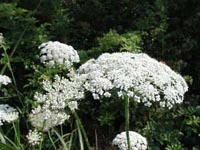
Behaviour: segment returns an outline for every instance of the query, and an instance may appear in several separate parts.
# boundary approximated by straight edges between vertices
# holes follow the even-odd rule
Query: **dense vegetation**
[[[189,86],[189,90],[185,96],[184,103],[176,106],[169,110],[162,109],[155,107],[149,109],[141,105],[130,103],[130,129],[138,132],[147,138],[150,150],[196,150],[200,149],[200,85],[200,32],[199,28],[200,24],[200,0],[122,0],[118,1],[114,0],[38,0],[31,1],[25,0],[2,0],[0,3],[0,33],[3,33],[5,40],[5,52],[1,47],[0,68],[1,74],[5,74],[12,78],[12,85],[1,89],[0,103],[6,103],[16,107],[20,111],[20,116],[18,128],[21,136],[20,146],[27,141],[25,137],[31,125],[27,121],[27,116],[31,109],[34,105],[33,96],[35,92],[41,89],[40,83],[43,79],[50,78],[56,74],[65,74],[62,67],[50,70],[41,66],[39,60],[39,51],[38,46],[42,43],[48,41],[59,41],[73,46],[79,53],[81,62],[75,67],[77,67],[91,58],[96,58],[103,53],[108,52],[110,53],[115,52],[125,51],[137,53],[142,52],[146,53],[150,56],[168,65],[174,70],[184,76]],[[78,112],[89,139],[90,144],[94,147],[104,150],[111,150],[111,143],[116,134],[124,130],[124,104],[114,99],[106,100],[102,102],[94,100],[89,93],[86,99],[81,103]],[[5,126],[0,126],[2,131],[8,131],[4,134],[11,138],[14,134],[9,130],[10,125]],[[65,124],[64,129],[67,133],[74,126],[75,122],[71,121],[71,126]],[[50,141],[46,141],[44,147],[52,149]],[[78,141],[75,135],[74,145]],[[19,139],[11,139],[16,142]],[[78,146],[73,149],[80,149]],[[54,140],[58,136],[53,136]]]

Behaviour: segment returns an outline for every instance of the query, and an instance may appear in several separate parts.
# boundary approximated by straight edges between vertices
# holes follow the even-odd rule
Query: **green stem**
[[[98,139],[96,129],[95,132],[95,150],[98,150]]]
[[[1,132],[0,130],[0,142],[4,144],[6,144],[5,138],[4,137],[2,133]]]
[[[63,136],[63,127],[64,126],[60,125],[61,132],[61,136]]]
[[[17,130],[14,123],[12,123],[14,129],[15,137],[16,141],[19,146],[20,143],[20,139],[19,139]]]
[[[127,95],[125,98],[125,124],[126,134],[127,140],[128,150],[130,150],[130,144],[129,129],[129,98]]]
[[[42,150],[42,142],[40,142],[39,149],[40,150]]]
[[[28,28],[29,24],[28,24],[23,31],[18,40],[16,44],[15,45],[15,46],[10,54],[10,57],[11,59],[17,49],[25,33]],[[8,64],[5,64],[1,70],[1,74],[4,74],[5,71],[8,66]]]
[[[51,135],[49,131],[48,130],[48,135],[51,142],[55,150],[57,150],[57,149],[54,143],[52,137],[51,139]]]
[[[4,51],[4,54],[6,58],[6,62],[7,61],[5,65],[7,65],[12,76],[13,81],[15,86],[16,86],[16,82],[13,71],[11,65],[9,55],[7,54],[7,50],[5,46],[3,45],[2,47]],[[6,71],[4,70],[2,69],[2,71]],[[3,72],[2,73],[3,75]]]
[[[79,122],[77,119],[76,122],[78,131],[79,139],[80,146],[80,150],[84,150],[83,142],[82,135],[80,127]]]
[[[66,144],[62,136],[54,129],[52,129],[55,133],[59,139],[60,141],[63,146],[63,150],[69,150],[69,149]]]
[[[23,105],[22,98],[21,100],[21,95],[22,95],[18,89],[17,86],[15,78],[11,65],[11,63],[9,55],[8,55],[6,47],[3,45],[2,47],[4,51],[4,54],[6,58],[6,62],[7,61],[5,65],[7,65],[8,68],[11,74],[14,85],[14,89],[16,90],[17,94],[18,97],[22,105]],[[5,70],[2,69],[3,72],[0,73],[3,74]]]
[[[91,150],[91,146],[90,146],[88,138],[86,132],[80,119],[77,113],[74,111],[74,113],[73,113],[75,117],[75,118],[78,122],[80,128],[83,134],[84,140],[85,138],[86,145],[88,149],[89,150]]]

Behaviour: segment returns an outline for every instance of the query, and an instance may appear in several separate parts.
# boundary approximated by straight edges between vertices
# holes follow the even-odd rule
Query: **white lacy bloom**
[[[92,92],[94,99],[98,99],[103,96],[110,97],[112,92],[116,91],[118,96],[121,97],[124,95],[131,97],[133,97],[136,102],[141,102],[147,106],[151,106],[153,102],[158,102],[162,106],[170,108],[176,103],[181,103],[184,97],[184,93],[189,89],[185,81],[180,75],[173,71],[166,65],[150,57],[146,54],[136,54],[125,52],[121,53],[112,53],[114,54],[105,53],[100,56],[96,59],[92,59],[88,61],[84,64],[77,70],[78,76],[84,76],[85,80],[84,86],[86,90]]]
[[[133,150],[146,150],[147,148],[147,142],[146,138],[139,134],[139,133],[131,131],[129,131],[130,143],[130,149]],[[119,150],[127,150],[128,148],[127,143],[126,132],[121,132],[123,133],[118,134],[114,139],[112,142],[112,145],[116,146]]]
[[[70,82],[70,80],[60,76],[56,75],[54,79],[54,82],[51,82],[48,80],[43,81],[43,89],[44,89],[46,93],[45,94],[37,93],[36,93],[34,97],[38,103],[44,103],[43,108],[46,109],[46,108],[49,109],[49,108],[53,110],[56,109],[62,109],[66,107],[71,100],[78,100],[84,98],[84,92],[82,87],[82,83],[81,81],[77,79],[72,79]]]
[[[52,82],[48,80],[43,81],[43,88],[45,92],[44,94],[40,93],[36,93],[34,97],[38,104],[39,104],[37,108],[33,109],[31,114],[29,116],[31,122],[33,126],[44,130],[48,130],[48,129],[57,125],[63,124],[65,120],[68,120],[70,116],[64,112],[66,107],[73,111],[78,108],[77,100],[84,98],[84,90],[82,84],[83,84],[81,80],[77,78],[74,78],[70,80],[60,76],[56,75],[53,82]]]
[[[8,85],[6,84],[11,83],[11,80],[8,76],[4,75],[0,75],[0,85],[3,84],[4,85]]]
[[[7,122],[9,123],[15,121],[17,118],[18,120],[19,115],[18,117],[18,112],[12,107],[6,104],[0,104],[0,126],[3,125],[3,122]]]
[[[45,43],[44,43],[39,46],[40,52],[40,61],[45,64],[46,64],[51,67],[54,67],[55,63],[59,64],[60,65],[64,65],[68,68],[72,66],[74,62],[75,63],[76,63],[80,61],[79,56],[77,52],[73,47],[57,41],[54,42],[50,41]]]
[[[59,125],[63,124],[66,120],[68,120],[70,116],[66,114],[67,113],[62,110],[56,110],[52,111],[48,109],[45,110],[43,109],[39,106],[37,108],[32,110],[32,112],[29,116],[30,121],[33,127],[40,129],[44,130],[42,131],[47,131],[51,128],[56,126]]]
[[[42,138],[42,134],[36,130],[32,131],[33,130],[29,130],[29,132],[27,136],[26,136],[28,140],[29,144],[33,145],[31,146],[39,145],[40,143],[43,139]]]

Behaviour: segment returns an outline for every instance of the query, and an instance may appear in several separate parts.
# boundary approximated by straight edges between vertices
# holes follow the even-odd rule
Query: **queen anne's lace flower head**
[[[48,80],[43,81],[43,88],[45,92],[46,93],[36,93],[34,97],[37,102],[38,106],[37,108],[33,109],[31,115],[30,113],[29,118],[33,126],[40,129],[47,130],[52,127],[62,124],[66,120],[68,120],[70,116],[66,113],[65,109],[66,107],[72,111],[73,111],[78,108],[77,100],[84,98],[84,90],[82,85],[82,81],[79,79],[74,78],[70,80],[60,76],[56,75],[53,82],[52,82]]]
[[[47,131],[51,128],[56,126],[59,125],[63,124],[66,120],[68,120],[70,116],[66,114],[67,113],[62,110],[52,110],[54,111],[47,109],[45,110],[40,107],[42,106],[38,106],[37,108],[32,110],[32,112],[29,117],[32,124],[35,128],[42,129],[43,131]]]
[[[45,64],[46,64],[51,67],[54,67],[55,63],[59,65],[63,65],[69,68],[74,64],[72,63],[77,63],[81,60],[79,60],[79,56],[77,52],[73,47],[57,41],[54,42],[50,41],[45,43],[44,43],[39,46],[40,52],[40,61]]]
[[[34,146],[39,145],[42,140],[43,140],[42,137],[42,133],[41,133],[36,130],[29,130],[29,132],[27,136],[26,136],[30,145]]]
[[[11,80],[8,76],[4,75],[0,75],[0,85],[3,84],[4,85],[8,85],[6,84],[11,83]]]
[[[147,142],[146,138],[139,134],[139,133],[131,131],[129,131],[130,143],[130,150],[146,150],[147,148]],[[127,150],[128,148],[127,143],[126,132],[121,132],[123,133],[118,134],[114,139],[112,142],[112,146],[113,145],[119,149],[120,150]]]
[[[166,107],[170,108],[176,103],[181,103],[184,97],[184,93],[189,89],[185,81],[180,75],[173,71],[166,65],[154,59],[143,53],[139,54],[135,54],[126,52],[120,53],[112,53],[114,54],[105,53],[100,56],[96,59],[92,59],[88,61],[80,67],[77,71],[79,75],[84,77],[85,81],[84,86],[86,90],[92,92],[94,99],[98,99],[101,97],[110,97],[113,91],[116,91],[119,97],[126,96],[134,98],[135,101],[145,103],[143,104],[147,106],[151,106],[153,102],[158,102],[162,107]]]
[[[15,121],[17,118],[18,120],[18,112],[12,107],[6,104],[0,104],[0,126],[3,125],[3,122],[7,122],[9,123]]]
[[[54,79],[54,82],[52,82],[48,80],[43,81],[43,89],[45,90],[45,94],[40,93],[36,93],[34,97],[38,103],[42,103],[44,109],[49,108],[53,110],[56,109],[62,109],[66,107],[71,100],[78,100],[84,98],[84,92],[82,87],[82,83],[80,80],[76,79],[74,79],[70,80],[60,76],[56,75]]]

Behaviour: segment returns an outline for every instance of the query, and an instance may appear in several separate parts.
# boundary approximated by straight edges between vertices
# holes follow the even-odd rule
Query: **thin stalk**
[[[6,97],[0,97],[0,100],[13,98],[18,96],[8,96]]]
[[[61,124],[60,128],[61,130],[61,136],[63,136],[63,126]]]
[[[41,141],[39,145],[39,150],[42,150],[42,145],[43,141]]]
[[[83,141],[81,130],[79,125],[79,121],[77,119],[76,122],[78,131],[79,139],[80,146],[80,150],[84,150]]]
[[[50,132],[48,130],[48,135],[51,142],[55,150],[57,150],[57,149],[54,143],[52,138],[51,137]]]
[[[19,90],[18,90],[15,78],[11,65],[10,57],[9,56],[7,52],[7,48],[3,45],[2,46],[6,59],[7,62],[6,63],[1,71],[1,75],[2,74],[6,71],[5,70],[7,66],[11,74],[12,78],[15,88],[14,88],[16,91],[19,99],[22,104],[24,103],[22,103],[21,94]]]
[[[80,119],[77,113],[76,112],[75,110],[74,113],[73,113],[75,117],[75,118],[78,122],[78,123],[83,134],[84,140],[85,138],[86,145],[88,149],[89,150],[91,150],[91,146],[90,146],[88,138],[85,130],[81,121],[80,120]]]
[[[28,28],[29,24],[28,24],[23,31],[18,40],[16,44],[15,45],[15,46],[10,54],[10,58],[13,56],[21,41],[25,33]],[[8,66],[8,64],[5,64],[2,69],[1,72],[1,74],[4,74],[5,71]]]
[[[127,140],[128,150],[130,150],[130,144],[129,129],[129,98],[127,95],[125,98],[125,127]]]
[[[6,47],[3,45],[2,47],[4,51],[5,56],[7,60],[7,63],[6,63],[9,69],[13,79],[14,84],[16,87],[16,82],[13,71],[12,72],[11,62],[10,64],[10,59],[7,53]]]
[[[98,138],[97,133],[95,128],[95,150],[98,150]]]
[[[13,141],[6,136],[4,136],[5,139],[14,147],[15,147],[16,150],[20,150],[18,149],[22,150],[22,148],[18,147]],[[4,144],[6,144],[5,142]]]
[[[15,134],[15,138],[17,143],[17,145],[21,147],[21,143],[20,145],[21,141],[20,143],[20,137],[19,128],[16,128],[15,124],[13,123],[12,122]],[[18,123],[18,122],[17,121],[17,123]],[[17,131],[17,129],[18,129],[18,130]]]
[[[31,146],[31,150],[37,150],[36,147],[37,146]]]
[[[74,137],[73,130],[70,137],[69,146],[68,145],[69,149],[71,149],[73,140],[73,135]]]
[[[63,150],[69,150],[69,149],[66,144],[62,136],[54,129],[52,129],[59,139],[61,143],[63,146]]]
[[[0,139],[1,143],[6,144],[5,138],[4,137],[2,133],[0,131]]]

